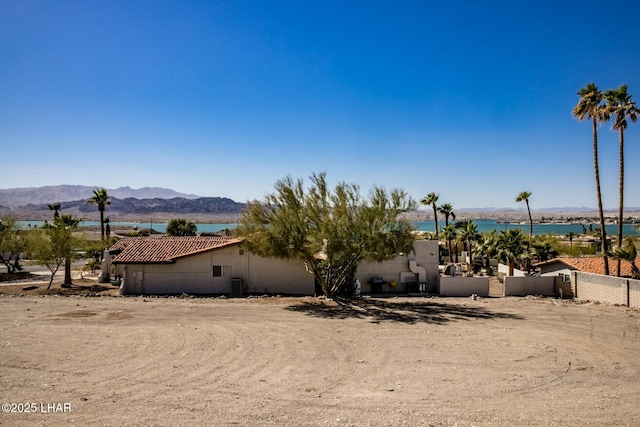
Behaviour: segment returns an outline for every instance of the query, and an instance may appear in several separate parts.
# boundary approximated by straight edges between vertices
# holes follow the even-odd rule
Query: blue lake
[[[589,234],[589,223],[559,224],[550,224],[533,224],[533,235],[540,235],[550,234],[557,235],[565,235],[571,231],[578,235],[583,233],[583,224]],[[480,233],[495,231],[505,231],[510,229],[521,228],[527,235],[529,232],[529,224],[498,223],[494,220],[473,220],[477,226]],[[433,221],[425,221],[421,222],[413,222],[418,230],[434,232],[434,225]],[[640,231],[632,224],[623,224],[623,234],[630,236],[636,236],[640,235]],[[608,235],[617,235],[618,228],[618,224],[606,224],[605,228]],[[439,222],[439,228],[444,227],[444,222]],[[597,227],[599,223],[593,222],[592,227]]]
[[[589,223],[576,223],[574,224],[533,224],[533,235],[540,235],[548,234],[561,235],[565,235],[571,231],[578,235],[583,233],[583,224],[589,233]],[[528,235],[529,228],[529,224],[519,224],[499,223],[494,220],[474,220],[479,232],[490,232],[493,230],[502,231],[510,229],[520,228]],[[166,223],[134,222],[111,222],[111,229],[125,226],[143,228],[152,228],[159,232],[164,232],[166,228]],[[237,223],[213,224],[198,223],[197,228],[199,232],[218,232],[227,229],[232,229],[237,227]],[[433,221],[422,221],[413,223],[417,230],[434,232],[434,225]],[[628,236],[640,236],[640,231],[633,224],[625,224],[623,227],[624,234]],[[32,226],[42,226],[45,221],[20,221],[19,223],[25,228]],[[618,226],[614,224],[607,224],[606,229],[608,235],[617,235]],[[81,223],[82,226],[98,226],[101,224],[96,221],[86,221]],[[444,227],[444,222],[439,222],[439,228]],[[594,221],[591,226],[596,227],[598,224]]]

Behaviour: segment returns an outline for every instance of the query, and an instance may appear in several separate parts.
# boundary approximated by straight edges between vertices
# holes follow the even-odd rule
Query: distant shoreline
[[[161,212],[149,214],[121,214],[117,212],[111,212],[107,209],[104,216],[109,217],[111,222],[159,223],[166,223],[172,219],[180,218],[203,224],[222,224],[237,223],[241,221],[243,213],[226,213],[222,214],[200,213],[181,213]],[[565,224],[586,224],[599,222],[598,212],[553,212],[542,213],[538,212],[532,214],[534,224],[560,225]],[[456,213],[456,220],[470,219],[475,220],[491,220],[501,224],[529,224],[528,212],[510,211],[462,211]],[[23,222],[52,220],[51,211],[25,212],[4,211],[0,210],[0,218],[6,218],[10,217]],[[402,215],[402,217],[414,222],[427,221],[433,221],[433,213],[425,210],[416,210]],[[625,211],[625,224],[640,224],[640,211]],[[94,212],[83,212],[79,215],[69,212],[79,217],[84,221],[100,221],[99,211]],[[617,223],[617,213],[607,212],[605,216],[605,222],[609,225]],[[439,222],[443,221],[443,217],[439,216]],[[64,208],[61,213],[65,213]]]
[[[592,218],[587,222],[578,222],[538,223],[533,225],[533,235],[548,235],[565,236],[571,233],[575,236],[586,235],[592,235],[599,225],[596,218]],[[147,222],[143,221],[111,221],[111,231],[115,234],[125,234],[133,230],[152,230],[157,233],[164,233],[167,223],[162,221]],[[478,232],[506,231],[512,229],[520,229],[527,234],[529,233],[529,222],[508,223],[504,222],[500,223],[491,219],[480,219],[473,222],[477,225]],[[195,221],[199,233],[218,233],[238,227],[239,221],[214,223],[210,222]],[[434,232],[433,220],[423,220],[411,221],[417,231],[430,233]],[[628,236],[640,236],[640,224],[624,223],[624,234]],[[81,229],[89,231],[96,231],[100,229],[99,221],[91,220],[80,223]],[[41,227],[44,221],[40,220],[32,220],[28,221],[20,221],[23,227]],[[618,228],[617,224],[609,222],[605,226],[608,235],[615,235]],[[439,221],[440,228],[444,227],[444,221]]]

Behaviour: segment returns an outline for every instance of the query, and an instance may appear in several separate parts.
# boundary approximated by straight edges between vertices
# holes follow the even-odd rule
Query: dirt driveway
[[[32,413],[0,412],[0,425],[76,425],[357,426],[492,426],[539,425],[602,426],[640,425],[640,366],[639,313],[625,308],[545,299],[501,298],[479,300],[411,298],[363,299],[349,305],[309,298],[210,299],[86,297],[16,297],[0,295],[0,401],[5,409]]]

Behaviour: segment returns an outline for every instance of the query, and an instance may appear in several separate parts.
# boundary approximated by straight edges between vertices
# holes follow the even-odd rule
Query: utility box
[[[231,289],[230,294],[233,296],[237,296],[242,295],[243,291],[243,279],[241,278],[231,278]]]

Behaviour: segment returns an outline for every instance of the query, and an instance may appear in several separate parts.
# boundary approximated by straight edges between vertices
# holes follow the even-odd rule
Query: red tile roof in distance
[[[129,237],[120,240],[110,248],[111,251],[118,250],[122,251],[114,257],[113,263],[118,264],[163,264],[174,263],[177,258],[189,256],[232,245],[240,244],[241,240],[235,238],[214,236],[186,236],[184,237]]]
[[[579,271],[604,275],[604,261],[602,256],[588,256],[576,257],[562,256],[547,261],[538,263],[533,266],[549,265],[557,262],[561,262],[570,267]],[[632,269],[631,262],[623,260],[621,262],[621,272],[620,276],[625,277],[632,277]],[[617,261],[610,257],[608,258],[610,275],[616,275],[617,271]],[[640,267],[640,256],[638,256],[635,261],[636,265]]]

